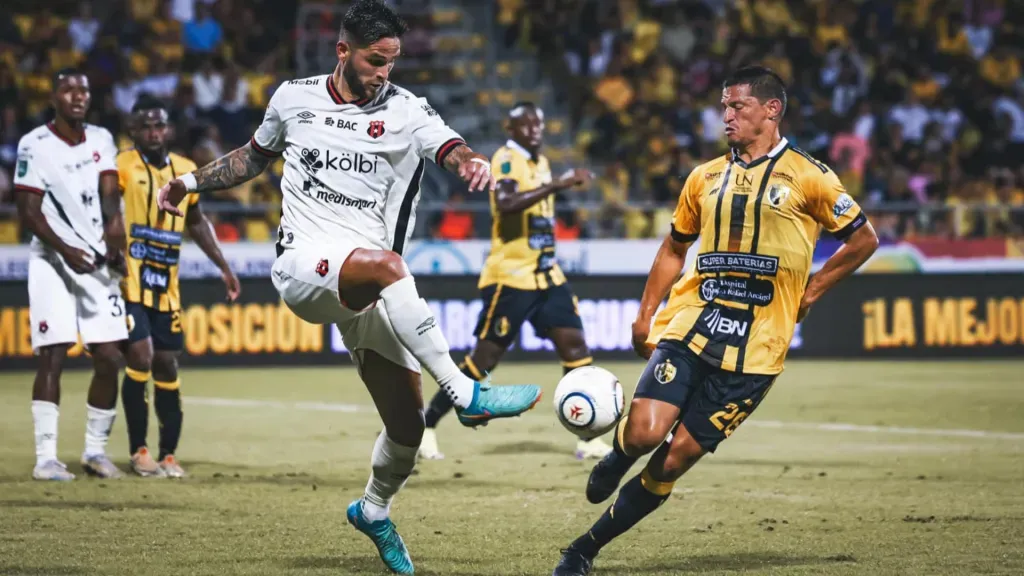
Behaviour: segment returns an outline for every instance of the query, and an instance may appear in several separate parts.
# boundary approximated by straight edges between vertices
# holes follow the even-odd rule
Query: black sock
[[[180,383],[176,381],[172,383],[155,383],[154,390],[155,409],[160,426],[159,456],[157,460],[162,460],[166,456],[175,453],[181,434],[183,418],[180,396]]]
[[[453,408],[453,402],[444,391],[440,390],[432,397],[425,414],[425,426],[432,429],[436,427],[440,419]]]
[[[148,374],[129,369],[124,376],[121,389],[122,400],[129,440],[130,455],[134,455],[140,448],[146,446],[146,439],[148,428],[149,407],[147,390],[148,380]]]
[[[435,428],[441,418],[445,416],[454,406],[453,402],[444,391],[438,391],[431,400],[425,414],[425,424],[426,428]],[[473,370],[464,362],[459,364],[460,371],[465,375],[475,381],[483,380],[483,375],[475,374]]]
[[[645,471],[641,474],[635,476],[620,489],[617,499],[604,513],[588,532],[578,538],[572,543],[571,548],[591,558],[597,555],[601,548],[632,527],[666,501],[671,492],[672,484],[653,481]]]

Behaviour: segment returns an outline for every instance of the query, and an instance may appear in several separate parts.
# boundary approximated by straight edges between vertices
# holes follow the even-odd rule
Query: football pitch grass
[[[863,574],[1024,574],[1024,361],[918,363],[792,362],[759,409],[734,435],[679,482],[670,500],[633,530],[607,547],[598,558],[595,575],[745,574],[830,575]],[[369,451],[381,425],[352,368],[186,369],[182,371],[186,427],[178,455],[192,477],[182,481],[131,478],[105,482],[83,477],[69,484],[32,482],[29,475],[34,461],[29,374],[0,374],[0,575],[229,574],[290,575],[386,574],[371,542],[346,524],[344,508],[362,492],[369,470]],[[585,502],[583,488],[592,463],[573,459],[574,438],[557,423],[549,400],[561,369],[553,364],[504,365],[495,375],[498,382],[544,382],[545,398],[530,414],[474,431],[462,428],[451,416],[438,429],[445,460],[421,463],[394,505],[393,516],[421,575],[550,575],[562,549],[605,509]],[[59,456],[78,474],[84,431],[84,402],[88,373],[66,373],[60,425]],[[125,471],[129,458],[121,409],[108,452]],[[604,364],[620,376],[630,397],[641,363]],[[151,417],[150,445],[156,445],[156,421]]]

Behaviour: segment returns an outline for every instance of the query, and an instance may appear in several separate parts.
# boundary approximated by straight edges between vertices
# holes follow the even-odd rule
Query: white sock
[[[362,503],[363,516],[371,522],[385,519],[389,516],[391,501],[404,484],[414,467],[418,448],[399,445],[389,438],[386,429],[377,437],[371,457],[372,474],[366,487]]]
[[[58,405],[49,401],[32,400],[32,410],[34,425],[37,465],[43,464],[48,461],[57,459],[57,445],[59,410]]]
[[[473,380],[462,374],[455,362],[450,357],[448,344],[427,303],[418,295],[413,277],[408,276],[384,288],[380,295],[385,307],[393,329],[401,342],[433,377],[457,407],[466,409],[472,401],[474,386]]]
[[[87,457],[105,454],[105,447],[109,438],[114,422],[116,414],[116,408],[108,409],[100,409],[87,404],[87,419],[85,439],[85,449],[84,454]]]

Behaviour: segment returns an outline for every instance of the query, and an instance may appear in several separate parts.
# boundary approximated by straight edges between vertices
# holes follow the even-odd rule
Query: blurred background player
[[[191,194],[178,205],[184,216],[180,217],[159,211],[155,198],[157,191],[172,179],[196,169],[196,165],[189,159],[169,151],[168,109],[161,101],[148,94],[141,94],[132,108],[130,129],[134,147],[119,154],[117,160],[120,189],[124,199],[127,240],[127,272],[122,288],[129,318],[129,330],[126,373],[122,386],[122,396],[128,433],[132,471],[141,476],[183,477],[185,473],[175,457],[183,420],[177,359],[184,347],[178,268],[183,235],[185,231],[219,269],[226,287],[228,300],[234,301],[240,293],[239,281],[224,258],[210,224],[200,208],[198,194]],[[154,384],[155,411],[159,422],[159,461],[154,460],[147,447],[149,407],[147,385],[152,376]]]
[[[348,522],[373,541],[383,561],[394,573],[413,574],[412,560],[390,517],[391,503],[412,472],[424,430],[420,369],[426,369],[453,400],[460,420],[466,426],[482,425],[493,419],[517,416],[537,404],[542,393],[538,386],[490,386],[463,375],[450,356],[448,343],[427,302],[420,296],[402,254],[412,232],[416,203],[427,158],[459,176],[472,191],[489,190],[494,184],[487,158],[473,151],[422,98],[388,82],[408,25],[382,0],[358,0],[346,11],[336,47],[337,63],[333,73],[286,82],[277,89],[250,143],[193,172],[172,180],[159,191],[159,208],[183,217],[180,206],[189,192],[207,192],[233,187],[257,177],[278,156],[284,157],[282,218],[271,276],[280,297],[297,316],[313,324],[336,324],[385,426],[372,448],[372,475],[361,498],[348,505]]]
[[[781,137],[778,127],[787,108],[784,82],[767,68],[752,66],[737,70],[723,83],[724,129],[732,152],[700,166],[689,175],[679,198],[671,229],[653,263],[633,329],[634,348],[649,361],[634,394],[629,413],[617,426],[614,450],[593,468],[586,491],[590,503],[607,500],[637,458],[658,448],[642,472],[628,481],[604,516],[565,550],[553,576],[587,576],[600,549],[660,506],[670,495],[675,482],[705,454],[713,451],[757,408],[781,371],[795,326],[826,291],[857,270],[877,249],[878,239],[859,206],[847,193],[834,172]],[[814,243],[823,228],[845,243],[808,282]],[[696,264],[679,281],[688,246],[699,238],[701,242]],[[651,324],[654,313],[671,289],[668,305]]]
[[[484,305],[474,332],[478,338],[475,347],[459,366],[463,373],[475,380],[481,380],[496,367],[505,351],[516,339],[523,324],[529,321],[539,336],[551,340],[562,362],[564,372],[592,363],[577,306],[577,300],[556,260],[554,230],[556,193],[589,184],[593,175],[582,169],[571,170],[552,182],[549,160],[541,152],[545,127],[543,111],[532,102],[520,102],[509,111],[505,126],[510,139],[492,156],[491,167],[497,184],[491,198],[492,228],[492,246],[479,280]],[[440,390],[432,399],[425,416],[426,430],[418,454],[424,459],[442,459],[435,432],[438,421],[453,407],[450,399]],[[576,458],[603,457],[612,449],[598,437],[590,442],[578,441]]]
[[[29,132],[19,140],[14,182],[19,219],[32,234],[28,284],[32,347],[39,361],[33,389],[32,411],[35,431],[36,463],[32,477],[41,480],[70,480],[75,478],[57,458],[58,413],[61,372],[69,347],[81,338],[93,357],[94,373],[88,394],[85,448],[80,461],[86,472],[108,479],[124,476],[104,453],[116,413],[118,371],[122,358],[118,344],[127,337],[124,306],[117,283],[124,264],[119,252],[124,234],[117,189],[116,148],[112,135],[104,128],[84,123],[91,99],[88,77],[75,70],[65,68],[54,75],[51,102],[55,112],[54,120]]]

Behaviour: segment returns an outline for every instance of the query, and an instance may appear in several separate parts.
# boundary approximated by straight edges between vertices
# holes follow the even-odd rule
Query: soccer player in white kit
[[[487,157],[474,153],[425,101],[388,82],[388,76],[400,52],[400,39],[407,26],[382,0],[358,0],[346,13],[336,49],[339,63],[332,74],[284,82],[271,99],[261,126],[247,145],[198,170],[168,183],[159,193],[160,208],[177,215],[177,206],[187,193],[229,188],[254,178],[276,157],[284,154],[282,217],[272,278],[283,300],[299,317],[316,324],[336,323],[386,426],[372,449],[372,474],[363,497],[348,506],[348,521],[372,539],[390,570],[411,575],[414,566],[389,517],[390,502],[412,471],[424,428],[420,372],[421,363],[453,401],[460,422],[473,427],[491,419],[520,415],[540,400],[539,386],[484,386],[462,374],[449,355],[449,346],[400,255],[413,229],[415,208],[426,158],[460,175],[473,191],[495,186]]]
[[[54,120],[29,132],[19,141],[14,182],[19,219],[32,234],[28,275],[32,346],[40,362],[34,382],[32,408],[37,456],[33,476],[37,480],[70,480],[75,478],[57,458],[58,407],[60,400],[60,377],[68,348],[81,338],[93,358],[94,374],[88,394],[85,449],[80,462],[87,473],[111,479],[123,476],[105,454],[105,448],[116,414],[118,372],[122,361],[119,343],[127,338],[125,309],[114,269],[123,270],[124,263],[119,249],[125,242],[115,159],[117,152],[112,135],[103,128],[84,123],[91,99],[88,78],[75,70],[62,70],[55,75],[52,102],[56,115]]]

